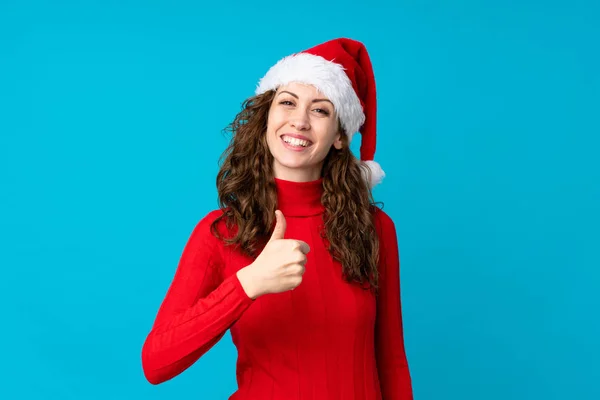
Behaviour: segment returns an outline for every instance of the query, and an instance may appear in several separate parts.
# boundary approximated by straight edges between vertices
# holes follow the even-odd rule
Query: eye
[[[290,101],[288,100],[284,100],[282,101],[278,104],[289,106],[293,105],[294,104]]]
[[[314,110],[317,111],[317,112],[327,116],[331,114],[330,113],[328,110],[324,109],[323,109],[318,108]]]

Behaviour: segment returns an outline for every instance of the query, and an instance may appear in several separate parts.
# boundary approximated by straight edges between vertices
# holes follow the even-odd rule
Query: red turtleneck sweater
[[[326,248],[327,242],[318,235],[324,209],[321,203],[322,180],[300,183],[276,179],[279,207],[287,220],[286,238],[304,240],[310,247],[302,283],[293,291],[265,295],[253,300],[246,295],[235,273],[249,264],[254,260],[224,245],[210,233],[210,224],[222,211],[218,210],[208,213],[195,227],[183,251],[176,273],[142,349],[142,366],[149,383],[157,384],[175,377],[190,366],[219,341],[229,328],[238,353],[237,368],[238,389],[229,400],[400,400],[413,399],[411,381],[404,348],[399,283],[399,259],[395,227],[390,217],[378,208],[375,213],[375,221],[380,240],[380,293],[377,298],[369,291],[343,281],[341,265],[332,259]]]

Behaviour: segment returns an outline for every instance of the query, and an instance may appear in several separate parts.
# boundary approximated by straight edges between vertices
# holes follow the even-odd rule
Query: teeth
[[[285,142],[293,145],[298,146],[307,147],[308,145],[308,141],[290,137],[284,136],[283,139]]]

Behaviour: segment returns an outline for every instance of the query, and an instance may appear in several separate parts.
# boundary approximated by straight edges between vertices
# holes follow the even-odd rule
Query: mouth
[[[312,146],[314,144],[310,140],[298,138],[291,135],[283,134],[280,139],[285,147],[291,150],[298,151],[302,151]]]

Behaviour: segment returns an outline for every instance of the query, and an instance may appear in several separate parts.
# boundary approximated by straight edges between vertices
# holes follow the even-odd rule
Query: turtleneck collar
[[[323,178],[314,181],[306,182],[296,182],[275,178],[275,182],[277,189],[278,207],[282,212],[284,216],[300,217],[318,215],[322,213],[325,209],[321,202],[321,197],[323,193]]]

